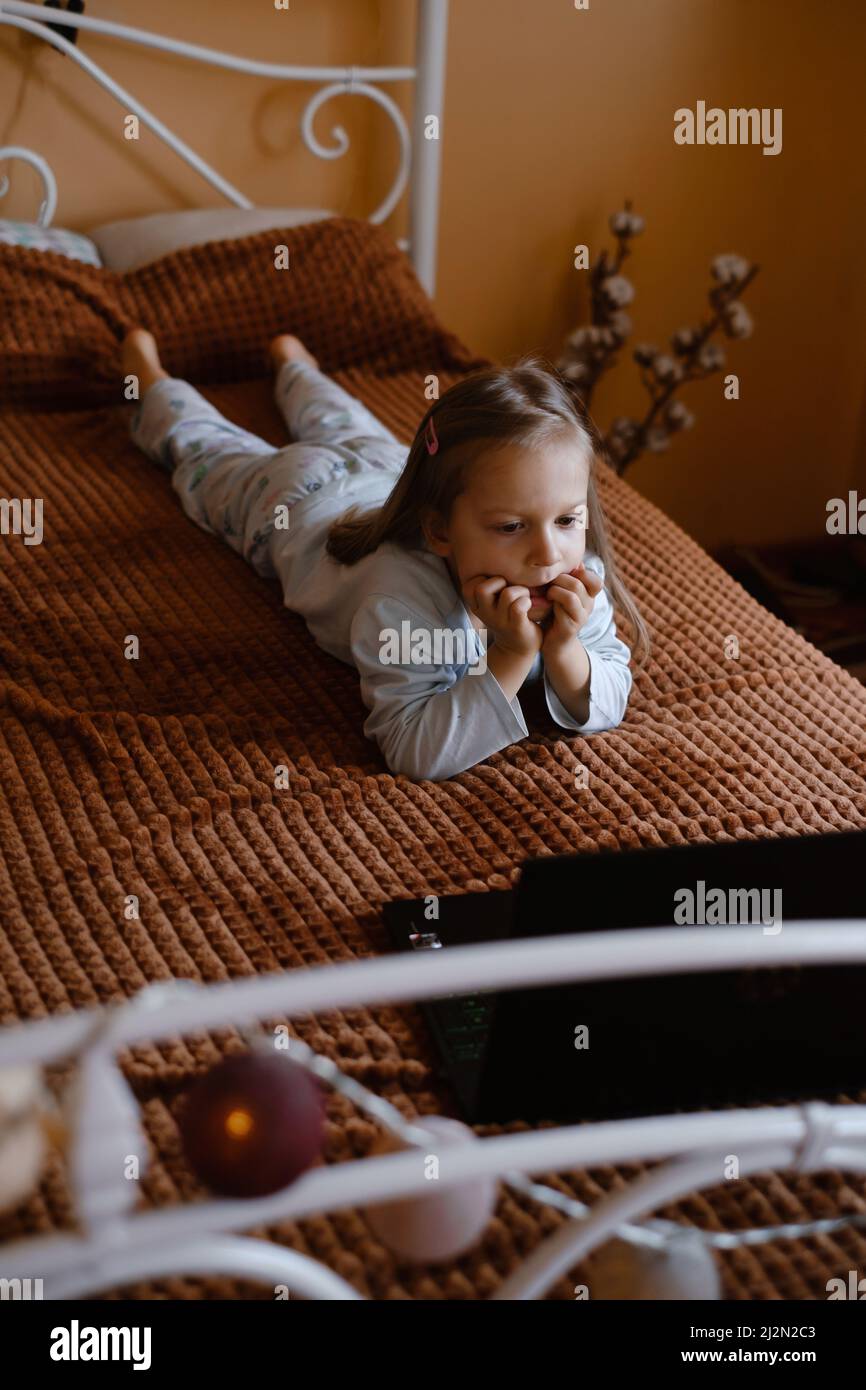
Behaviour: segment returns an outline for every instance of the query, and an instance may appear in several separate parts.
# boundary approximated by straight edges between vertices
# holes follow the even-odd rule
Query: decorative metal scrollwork
[[[35,152],[19,146],[1,146],[0,151],[0,160],[15,158],[23,160],[36,169],[42,180],[44,196],[41,202],[36,220],[40,227],[48,227],[52,221],[57,203],[57,186],[55,177],[46,160]],[[0,198],[4,197],[9,189],[9,180],[7,175],[0,175]]]
[[[368,220],[375,224],[381,223],[390,215],[402,196],[408,179],[411,161],[411,143],[408,129],[401,110],[389,96],[374,86],[357,81],[353,74],[348,80],[329,84],[315,92],[304,107],[301,125],[304,142],[310,152],[323,159],[341,158],[349,150],[350,141],[343,127],[338,124],[330,129],[335,146],[325,146],[317,138],[313,129],[313,121],[320,107],[333,96],[345,93],[367,96],[386,111],[396,127],[401,147],[401,160],[398,172],[389,194]]]

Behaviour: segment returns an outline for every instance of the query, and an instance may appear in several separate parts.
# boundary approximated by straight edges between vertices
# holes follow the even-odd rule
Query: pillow
[[[119,272],[135,269],[152,262],[173,251],[214,241],[230,240],[274,228],[295,226],[328,218],[333,214],[322,210],[263,208],[241,209],[232,207],[152,214],[147,216],[120,220],[91,228],[88,233],[99,250],[104,265]]]
[[[23,247],[34,250],[51,252],[99,267],[102,263],[98,248],[88,237],[63,228],[44,227],[37,223],[0,219],[0,243]]]
[[[277,333],[296,333],[330,373],[359,370],[377,376],[469,370],[485,365],[442,326],[406,255],[381,226],[346,218],[328,219],[180,249],[140,268],[124,272],[44,256],[34,276],[34,259],[12,247],[0,245],[0,404],[78,410],[121,403],[120,342],[128,329],[139,324],[154,332],[166,370],[199,386],[271,379],[266,344]],[[275,265],[274,245],[285,243],[289,253],[285,267]]]

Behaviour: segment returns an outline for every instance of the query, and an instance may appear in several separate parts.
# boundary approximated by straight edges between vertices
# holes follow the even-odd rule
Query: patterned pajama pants
[[[203,529],[221,536],[264,577],[274,577],[270,543],[275,527],[275,508],[281,504],[289,508],[329,483],[349,475],[381,471],[397,477],[406,463],[407,448],[358,400],[317,369],[304,362],[286,362],[280,368],[275,379],[275,400],[296,443],[278,449],[225,419],[192,385],[178,378],[162,378],[147,390],[129,425],[131,438],[153,461],[170,472],[184,512]]]

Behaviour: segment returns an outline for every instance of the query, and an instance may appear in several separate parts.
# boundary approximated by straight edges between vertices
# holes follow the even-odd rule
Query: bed
[[[0,552],[0,844],[0,1045],[25,1021],[65,1020],[179,977],[206,985],[304,974],[303,967],[373,961],[388,949],[380,909],[387,899],[510,888],[527,856],[866,828],[866,689],[753,600],[665,515],[604,466],[599,483],[621,568],[650,625],[655,648],[618,729],[583,739],[536,719],[529,737],[446,783],[394,777],[365,737],[356,674],[320,650],[271,584],[182,515],[168,480],[131,445],[118,367],[119,338],[138,322],[155,332],[168,370],[192,381],[233,420],[278,444],[286,438],[271,397],[264,347],[278,330],[297,333],[331,374],[408,443],[424,407],[424,378],[435,372],[443,388],[484,362],[441,323],[409,257],[377,224],[327,217],[184,248],[125,273],[30,247],[0,245],[0,489],[4,497],[44,500],[42,543],[7,534]],[[717,1250],[726,1299],[826,1298],[827,1281],[866,1263],[866,1175],[851,1164],[808,1172],[770,1164],[740,1181],[696,1188],[656,1207],[660,1217],[718,1233],[849,1216],[850,1224],[798,1241],[780,1238]],[[494,1295],[531,1252],[563,1225],[563,1214],[514,1187],[503,1188],[482,1238],[459,1259],[423,1266],[399,1261],[375,1236],[359,1203],[252,1225],[254,1236],[317,1261],[366,1298],[478,1299]],[[293,1013],[296,1036],[409,1118],[456,1113],[417,1007],[386,999]],[[178,1116],[189,1081],[245,1042],[241,1029],[228,1025],[122,1046],[117,1062],[140,1110],[152,1161],[140,1185],[140,1208],[161,1213],[203,1197],[178,1148]],[[0,1259],[11,1243],[75,1230],[69,1172],[52,1155],[33,1194],[0,1217]],[[108,1298],[271,1298],[260,1282],[233,1273],[174,1271],[103,1290]],[[561,1195],[593,1206],[653,1170],[653,1160],[637,1159],[531,1170]],[[377,1125],[337,1091],[328,1100],[325,1165],[346,1165],[373,1152]],[[549,1299],[573,1299],[580,1263],[544,1290]],[[274,242],[288,247],[292,272],[274,278]],[[140,638],[139,660],[123,659],[129,633]],[[129,894],[141,903],[140,921],[123,916]],[[274,767],[286,768],[285,786],[275,789]],[[839,1098],[856,1109],[866,1094]]]

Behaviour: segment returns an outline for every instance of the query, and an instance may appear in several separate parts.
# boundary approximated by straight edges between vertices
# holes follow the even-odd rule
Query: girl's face
[[[535,448],[509,443],[479,458],[470,470],[468,488],[455,500],[449,525],[432,523],[426,532],[429,549],[445,558],[459,594],[467,580],[480,576],[503,576],[509,585],[526,586],[533,601],[528,616],[540,623],[553,608],[543,592],[555,578],[578,568],[585,554],[585,522],[590,461],[577,436],[570,433]]]

